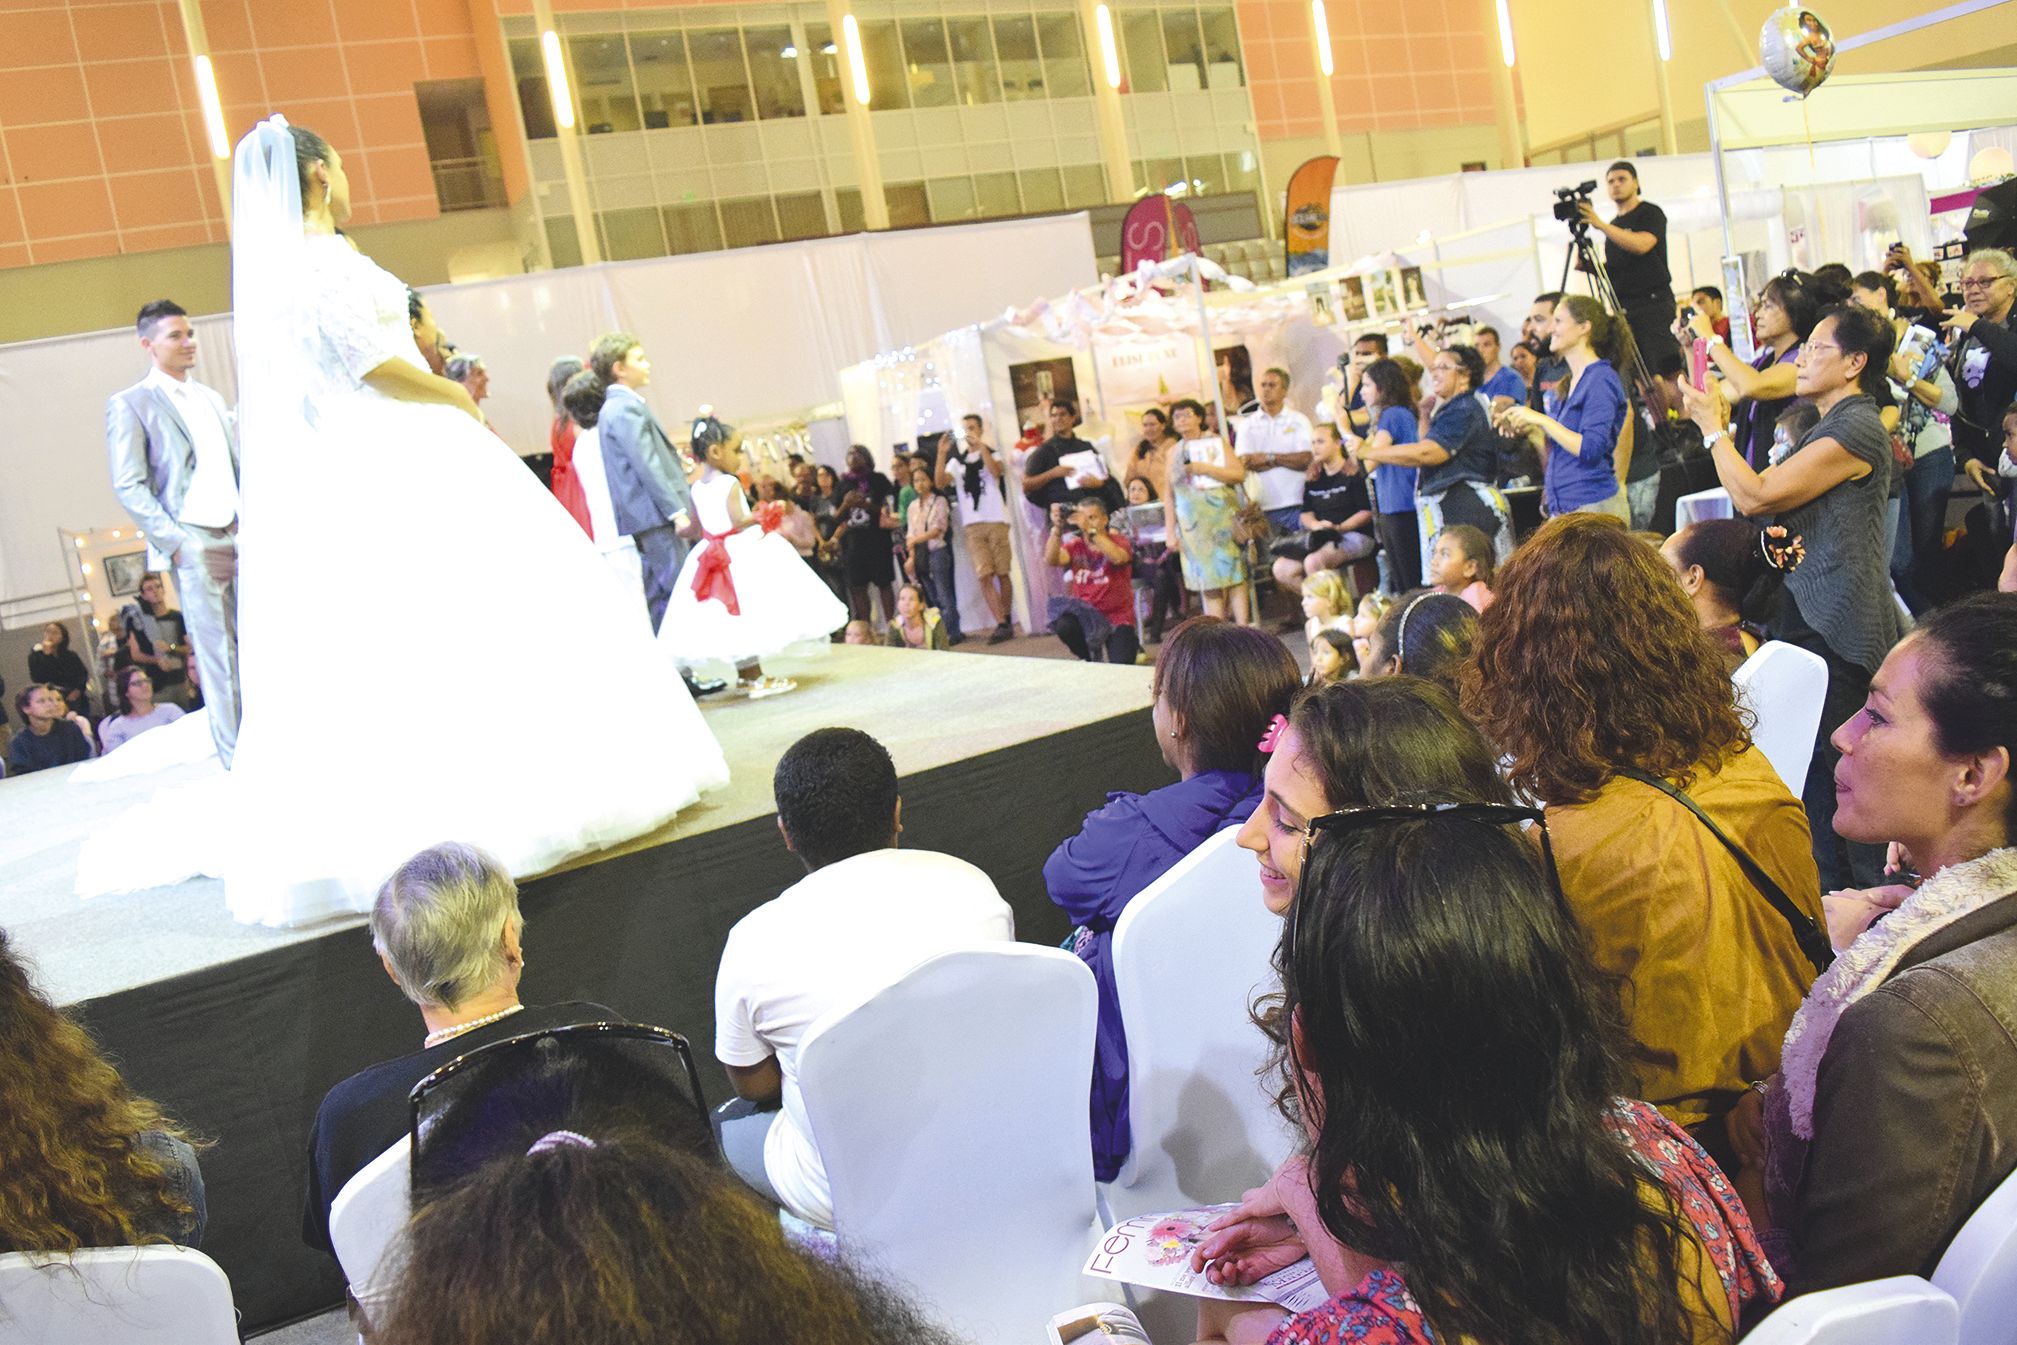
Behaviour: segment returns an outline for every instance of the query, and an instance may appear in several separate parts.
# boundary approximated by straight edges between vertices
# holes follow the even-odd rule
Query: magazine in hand
[[[1083,1270],[1096,1278],[1203,1298],[1275,1303],[1293,1312],[1305,1312],[1322,1304],[1330,1297],[1308,1257],[1244,1287],[1213,1284],[1204,1273],[1191,1270],[1191,1254],[1205,1238],[1208,1224],[1237,1206],[1230,1203],[1137,1216],[1116,1224],[1102,1240]]]

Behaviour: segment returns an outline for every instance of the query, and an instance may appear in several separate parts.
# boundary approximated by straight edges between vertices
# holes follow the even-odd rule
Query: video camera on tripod
[[[1553,217],[1569,226],[1572,231],[1579,234],[1587,231],[1588,225],[1582,216],[1581,207],[1590,203],[1599,183],[1595,180],[1588,180],[1576,186],[1554,189],[1556,201],[1553,207]]]

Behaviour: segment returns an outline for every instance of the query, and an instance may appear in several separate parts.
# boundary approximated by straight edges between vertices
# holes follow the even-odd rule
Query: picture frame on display
[[[1429,307],[1422,267],[1418,266],[1402,267],[1400,291],[1404,308],[1409,312],[1425,310]]]
[[[1348,322],[1364,322],[1369,316],[1364,279],[1359,276],[1345,276],[1338,283],[1339,300],[1343,318]]]
[[[1369,273],[1363,278],[1367,287],[1368,317],[1376,319],[1398,316],[1402,311],[1398,303],[1399,292],[1396,273],[1388,269]]]
[[[121,597],[137,594],[147,571],[147,555],[145,550],[103,557],[101,563],[111,597]]]

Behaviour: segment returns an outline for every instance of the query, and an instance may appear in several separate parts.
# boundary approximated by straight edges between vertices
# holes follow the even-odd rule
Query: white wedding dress
[[[223,877],[232,915],[248,923],[291,925],[366,909],[387,874],[413,852],[446,839],[477,843],[522,877],[657,828],[728,777],[722,752],[627,588],[560,504],[489,429],[455,408],[393,400],[362,383],[361,375],[390,358],[425,367],[410,333],[405,285],[334,236],[302,236],[291,139],[269,122],[240,144],[233,244],[241,398],[240,666],[245,712],[231,772],[162,796],[89,843],[79,865],[79,891],[137,890],[204,873]],[[134,843],[135,830],[175,839],[157,847]]]
[[[676,581],[659,634],[659,641],[681,664],[691,667],[739,666],[787,651],[815,655],[829,648],[832,634],[847,624],[848,610],[781,534],[765,532],[755,525],[735,530],[736,504],[743,504],[738,478],[717,472],[690,487],[696,521],[707,536],[690,551]],[[718,597],[699,598],[694,579],[715,548],[724,548],[739,611],[732,613]]]

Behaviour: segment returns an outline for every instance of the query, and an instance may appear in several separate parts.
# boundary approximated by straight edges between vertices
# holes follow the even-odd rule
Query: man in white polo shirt
[[[1306,415],[1285,406],[1291,378],[1285,369],[1273,366],[1264,372],[1258,384],[1260,407],[1239,420],[1236,442],[1237,452],[1250,471],[1257,474],[1259,497],[1257,502],[1280,533],[1298,532],[1305,476],[1312,462],[1312,426]]]
[[[950,432],[941,438],[934,475],[937,487],[955,501],[963,537],[985,600],[997,624],[989,643],[999,643],[1011,638],[1011,553],[1005,501],[1004,466],[994,448],[985,441],[983,418],[969,413],[962,418],[962,434],[958,439]]]
[[[828,727],[803,737],[780,758],[773,777],[779,827],[786,845],[805,863],[809,875],[735,924],[724,949],[715,990],[716,1052],[739,1098],[716,1111],[723,1151],[737,1174],[800,1218],[824,1228],[833,1225],[830,1190],[798,1088],[798,1052],[808,1030],[830,1012],[859,1005],[932,955],[1014,938],[1012,913],[986,874],[960,859],[932,852],[898,850],[902,807],[892,760],[877,741],[858,730]]]

